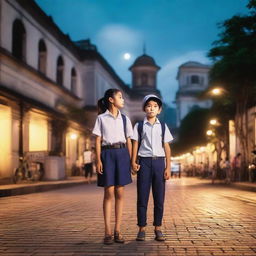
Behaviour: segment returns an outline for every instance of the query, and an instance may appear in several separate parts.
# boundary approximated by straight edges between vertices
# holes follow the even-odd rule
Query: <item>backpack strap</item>
[[[139,121],[138,124],[138,139],[139,145],[138,149],[139,149],[141,142],[142,138],[143,128],[144,121]],[[165,123],[160,121],[162,133],[162,144],[164,147],[164,140],[165,132],[166,126],[165,128]]]
[[[123,122],[123,125],[125,138],[127,138],[127,130],[126,132],[127,123],[126,116],[122,114],[121,114]]]
[[[138,132],[138,150],[140,147],[142,138],[143,128],[144,121],[139,121],[138,124],[138,128],[137,126]]]
[[[165,130],[166,126],[165,128],[165,123],[160,121],[162,130],[162,144],[164,147],[164,142]]]

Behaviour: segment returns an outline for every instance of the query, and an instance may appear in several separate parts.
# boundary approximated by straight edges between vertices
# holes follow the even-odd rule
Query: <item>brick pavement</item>
[[[167,190],[163,228],[168,240],[164,242],[157,242],[153,240],[153,228],[150,224],[147,230],[147,237],[145,242],[136,242],[135,237],[137,232],[136,221],[136,193],[135,184],[126,187],[125,206],[122,231],[128,241],[123,245],[116,244],[109,246],[103,245],[101,241],[103,236],[103,221],[101,208],[103,191],[94,184],[80,186],[41,193],[10,197],[0,198],[0,255],[29,255],[41,256],[56,255],[64,256],[101,255],[132,255],[144,256],[155,255],[200,255],[204,256],[213,255],[256,255],[256,197],[254,192],[242,191],[222,186],[214,186],[200,180],[191,178],[184,178],[180,180],[174,179],[167,183]],[[152,224],[152,200],[149,202],[148,223]]]

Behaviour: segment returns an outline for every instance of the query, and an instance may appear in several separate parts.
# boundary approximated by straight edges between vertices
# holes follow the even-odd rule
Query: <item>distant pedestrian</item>
[[[231,180],[231,164],[228,157],[226,157],[224,163],[223,162],[223,167],[222,167],[225,173],[226,178],[225,179],[226,184],[230,184]]]
[[[93,165],[92,156],[92,152],[91,150],[87,150],[85,151],[84,151],[83,155],[84,161],[84,165],[83,167],[84,171],[84,175],[86,180],[89,184],[91,183],[91,179],[93,175]]]
[[[217,176],[217,165],[215,161],[212,165],[211,169],[212,183],[213,185],[215,182],[215,180]]]
[[[241,153],[237,153],[237,154],[234,158],[232,162],[232,169],[233,177],[233,181],[241,181]]]
[[[219,165],[220,169],[220,174],[219,175],[221,180],[224,180],[226,178],[225,165],[225,159],[221,158]]]

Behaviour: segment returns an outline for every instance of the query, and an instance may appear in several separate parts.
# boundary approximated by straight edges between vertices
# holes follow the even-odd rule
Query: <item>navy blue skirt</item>
[[[102,175],[98,174],[98,180],[97,185],[101,187],[114,186],[123,186],[131,183],[132,182],[131,173],[130,158],[129,153],[127,148],[121,148],[119,149],[103,149],[101,153],[101,159],[103,166],[103,173]]]

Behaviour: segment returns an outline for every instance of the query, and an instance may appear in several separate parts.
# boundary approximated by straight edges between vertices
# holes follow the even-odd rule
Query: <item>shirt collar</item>
[[[103,113],[106,115],[108,115],[114,118],[115,118],[109,110],[108,109]],[[121,117],[121,113],[118,109],[118,114],[116,119],[120,119]]]
[[[148,117],[145,117],[143,123],[144,124],[149,123],[150,124],[147,118]],[[155,124],[160,124],[160,122],[158,118],[156,118],[156,120]]]

